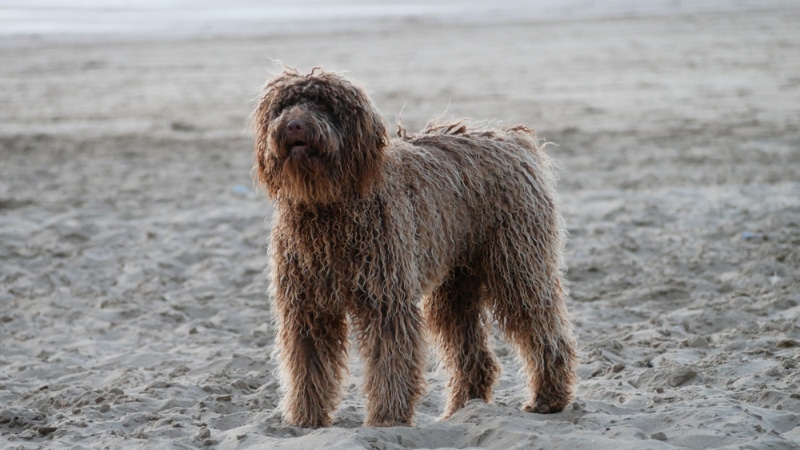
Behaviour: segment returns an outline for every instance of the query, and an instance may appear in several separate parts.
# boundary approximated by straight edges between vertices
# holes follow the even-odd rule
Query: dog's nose
[[[286,131],[294,133],[301,132],[305,129],[305,124],[302,120],[298,119],[293,119],[288,122],[286,126]]]

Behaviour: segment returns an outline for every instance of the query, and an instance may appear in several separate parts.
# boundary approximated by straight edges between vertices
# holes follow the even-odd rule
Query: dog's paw
[[[409,427],[413,426],[412,421],[408,420],[371,420],[369,419],[364,421],[364,426],[369,427],[389,427],[400,426]]]
[[[562,412],[569,402],[559,401],[544,399],[537,399],[535,402],[526,404],[522,409],[526,412],[541,414],[550,414]]]

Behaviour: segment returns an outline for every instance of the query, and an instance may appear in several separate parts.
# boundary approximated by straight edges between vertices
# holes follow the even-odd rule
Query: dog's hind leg
[[[493,314],[505,336],[515,345],[527,376],[532,398],[524,407],[527,412],[552,413],[562,411],[572,399],[577,380],[575,371],[577,364],[577,352],[571,324],[568,319],[559,267],[560,245],[556,222],[545,214],[536,221],[526,221],[530,226],[500,230],[489,251],[487,284],[489,295],[493,301]]]
[[[471,399],[482,399],[485,403],[492,400],[492,387],[499,373],[499,367],[495,357],[488,344],[488,318],[481,300],[482,293],[481,278],[464,268],[455,268],[450,274],[447,280],[424,301],[424,311],[427,324],[450,376],[448,383],[448,400],[443,418],[449,417]]]
[[[539,413],[553,413],[562,411],[572,400],[577,379],[575,372],[577,357],[571,324],[567,321],[565,308],[559,292],[560,284],[557,280],[549,282],[555,293],[528,294],[527,298],[504,297],[497,301],[494,310],[494,314],[505,336],[515,344],[525,372],[528,377],[528,387],[533,395],[530,401],[524,405],[525,411]]]

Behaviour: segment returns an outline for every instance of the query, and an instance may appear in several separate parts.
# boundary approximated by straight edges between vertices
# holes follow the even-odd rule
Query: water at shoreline
[[[223,4],[208,0],[147,0],[143,1],[121,0],[72,0],[68,5],[56,0],[0,0],[0,36],[27,35],[135,35],[150,34],[173,35],[253,33],[278,34],[315,31],[354,30],[373,27],[377,22],[411,20],[428,21],[432,23],[465,23],[551,20],[647,15],[703,13],[721,11],[773,8],[792,5],[792,1],[773,1],[768,4],[758,1],[709,0],[700,4],[670,0],[611,0],[607,1],[583,0],[506,1],[495,3],[473,0],[448,0],[436,2],[401,2],[390,0],[368,2],[364,0],[302,0],[289,3],[282,1],[231,0]]]

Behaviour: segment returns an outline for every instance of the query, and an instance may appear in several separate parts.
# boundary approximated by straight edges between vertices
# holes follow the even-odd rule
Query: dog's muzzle
[[[286,138],[285,141],[290,156],[296,158],[301,158],[311,156],[311,150],[308,144],[308,128],[305,122],[300,119],[292,119],[286,124],[285,133]]]

